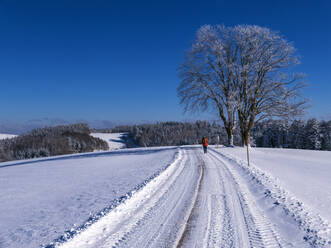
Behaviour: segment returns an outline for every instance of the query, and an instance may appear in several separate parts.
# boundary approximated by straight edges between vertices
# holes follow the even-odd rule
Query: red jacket
[[[208,138],[203,138],[202,141],[202,145],[206,147],[208,146]]]

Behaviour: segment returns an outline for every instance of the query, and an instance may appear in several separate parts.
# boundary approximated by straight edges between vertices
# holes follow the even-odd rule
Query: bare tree
[[[300,98],[300,89],[306,85],[303,82],[304,75],[297,73],[291,73],[290,69],[298,64],[299,60],[295,53],[294,47],[277,33],[265,28],[257,26],[242,25],[231,28],[238,48],[238,86],[236,94],[237,107],[239,123],[243,144],[249,145],[251,130],[255,123],[266,118],[277,117],[282,118],[296,116],[303,113],[306,107],[307,100]]]
[[[233,135],[236,117],[238,118],[243,144],[249,145],[250,132],[255,122],[273,116],[281,117],[300,114],[304,109],[306,100],[299,100],[299,91],[304,85],[301,80],[303,76],[299,74],[292,74],[288,71],[299,62],[294,47],[277,33],[265,28],[257,26],[243,25],[232,27],[205,25],[198,30],[196,39],[187,54],[185,61],[179,68],[179,74],[182,80],[178,88],[178,94],[187,111],[205,110],[211,107],[216,107],[227,131],[229,144],[233,146]]]
[[[235,76],[235,65],[234,57],[237,49],[228,29],[217,26],[216,28],[206,25],[198,30],[195,41],[186,56],[185,61],[179,68],[179,75],[182,80],[177,90],[179,95],[181,104],[185,105],[185,111],[191,111],[206,110],[209,108],[216,108],[226,130],[228,138],[228,144],[233,146],[233,134],[235,127],[236,108],[235,99],[235,95],[237,84]]]

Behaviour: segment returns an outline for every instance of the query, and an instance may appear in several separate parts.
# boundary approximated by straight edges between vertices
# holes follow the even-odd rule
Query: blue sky
[[[176,69],[183,59],[184,52],[189,48],[197,29],[204,24],[223,24],[229,26],[240,24],[256,24],[278,31],[294,44],[303,63],[296,69],[307,74],[307,82],[311,85],[304,92],[304,96],[310,98],[312,106],[306,117],[331,118],[331,16],[331,1],[326,0],[308,1],[145,1],[77,0],[0,0],[0,121],[22,122],[34,119],[54,118],[72,121],[77,120],[106,120],[123,123],[131,123],[147,121],[181,120],[211,118],[211,115],[184,115],[178,99],[176,89],[179,83]]]

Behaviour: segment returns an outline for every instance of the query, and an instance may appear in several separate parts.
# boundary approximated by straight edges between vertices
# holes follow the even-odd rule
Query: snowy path
[[[286,243],[282,241],[277,232],[272,226],[267,218],[259,208],[255,205],[251,195],[238,182],[234,177],[229,168],[230,165],[219,156],[210,151],[205,159],[206,173],[198,200],[197,207],[194,212],[191,223],[189,221],[189,231],[190,235],[183,241],[183,247],[276,247],[286,247]]]
[[[304,231],[292,220],[291,213],[286,214],[275,205],[269,202],[259,189],[261,186],[248,179],[236,163],[228,159],[218,152],[210,150],[208,154],[202,154],[200,149],[186,147],[181,149],[175,161],[163,172],[125,202],[94,224],[59,247],[200,247],[258,247],[328,247],[328,244],[318,243],[314,244],[304,241]]]
[[[140,191],[135,194],[127,201],[85,231],[78,235],[68,242],[63,244],[61,247],[144,247],[154,247],[173,246],[177,241],[181,232],[183,232],[185,221],[185,217],[189,212],[192,201],[197,187],[198,178],[201,178],[201,170],[196,167],[196,156],[188,156],[189,151],[181,150],[177,158],[167,170],[148,184]]]

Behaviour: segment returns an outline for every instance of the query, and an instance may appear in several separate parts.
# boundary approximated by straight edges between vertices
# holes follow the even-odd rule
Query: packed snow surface
[[[17,136],[18,135],[8,134],[4,134],[0,133],[0,140],[3,139],[12,138]]]
[[[124,133],[91,133],[91,136],[105,140],[108,144],[110,150],[113,150],[125,148],[126,146],[124,139],[124,137],[128,134]]]
[[[245,151],[241,148],[218,148],[210,147],[207,154],[203,154],[200,146],[127,149],[115,151],[63,156],[37,160],[0,163],[0,247],[71,247],[83,248],[130,247],[230,247],[251,248],[296,247],[300,248],[311,247],[318,248],[331,247],[331,229],[327,214],[322,214],[320,207],[328,204],[330,181],[326,177],[330,172],[327,153],[273,149],[255,149],[252,153],[252,166],[248,167],[245,160]],[[317,192],[319,186],[324,187],[320,198],[306,194],[304,186],[308,182],[312,184],[311,195]],[[316,166],[324,172],[313,173]],[[310,204],[315,200],[319,205]],[[291,181],[291,175],[297,178]],[[308,180],[309,175],[315,179]]]

